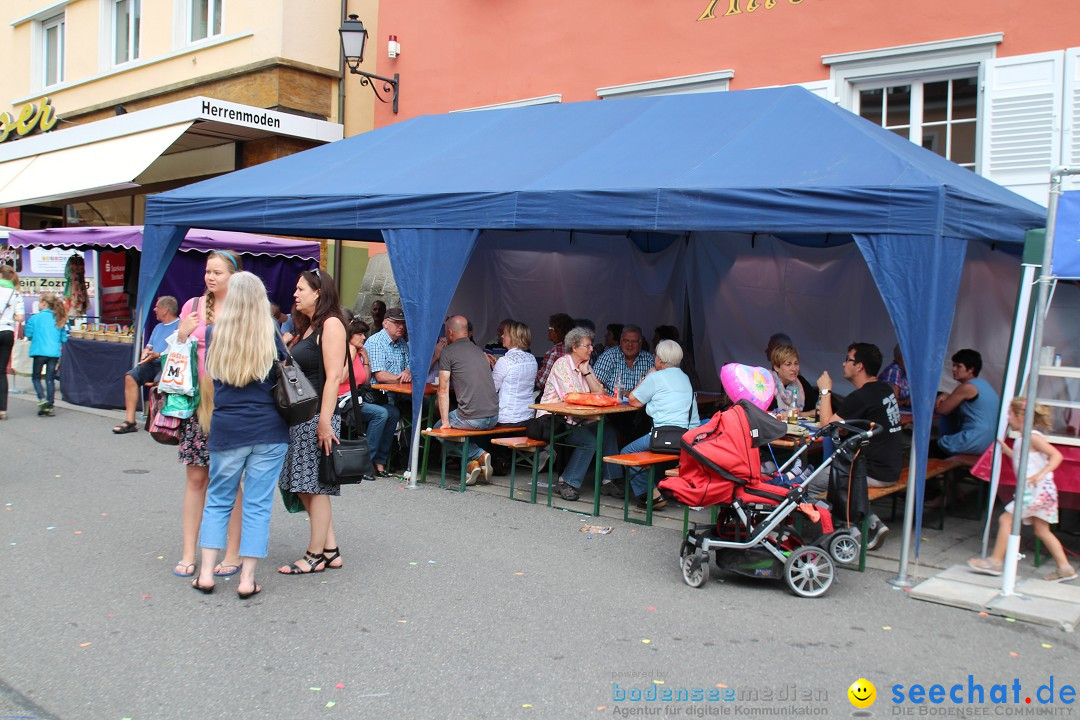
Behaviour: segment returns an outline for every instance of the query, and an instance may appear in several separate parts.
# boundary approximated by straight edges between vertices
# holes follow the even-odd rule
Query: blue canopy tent
[[[802,245],[854,241],[865,258],[891,318],[907,363],[915,419],[916,483],[920,508],[932,406],[945,353],[967,241],[1022,244],[1025,230],[1044,224],[1043,208],[798,87],[757,90],[552,105],[506,110],[419,117],[285,158],[148,198],[139,304],[145,312],[165,266],[189,226],[304,236],[385,241],[410,325],[412,366],[426,367],[462,269],[484,230],[549,230],[682,233],[708,231],[789,235]],[[418,413],[421,388],[416,387],[414,407]]]

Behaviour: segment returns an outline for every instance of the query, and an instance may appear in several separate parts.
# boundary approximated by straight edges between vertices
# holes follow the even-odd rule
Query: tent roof
[[[75,248],[107,247],[114,248],[142,249],[143,228],[139,226],[104,226],[100,227],[83,227],[53,228],[38,230],[11,230],[8,244],[13,247],[36,247],[41,246]],[[288,256],[318,260],[320,253],[319,242],[292,239],[274,238],[246,233],[214,230],[190,229],[179,249],[183,251],[208,251],[218,249],[230,249],[246,255]]]
[[[420,117],[149,198],[147,223],[188,225],[193,217],[212,227],[351,238],[378,238],[375,230],[391,228],[464,228],[687,231],[714,230],[783,233],[911,233],[1022,243],[1024,230],[1045,224],[1045,209],[799,87],[587,102]],[[926,212],[930,201],[939,211]]]

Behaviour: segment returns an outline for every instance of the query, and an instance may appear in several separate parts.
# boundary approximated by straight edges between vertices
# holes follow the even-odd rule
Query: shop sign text
[[[800,5],[804,0],[709,0],[708,5],[699,17],[699,21],[717,18],[715,13],[719,4],[722,8],[726,2],[727,6],[726,11],[722,13],[721,17],[725,17],[745,13],[752,13],[760,9],[770,10],[783,2],[793,5]]]
[[[51,98],[44,97],[40,106],[33,103],[27,103],[19,109],[16,116],[9,112],[0,113],[0,143],[8,140],[26,136],[38,131],[45,132],[52,129],[58,123],[58,118],[51,104]]]

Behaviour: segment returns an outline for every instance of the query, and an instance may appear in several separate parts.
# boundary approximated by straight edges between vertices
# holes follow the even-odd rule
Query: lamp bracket
[[[370,87],[377,99],[384,103],[392,102],[392,109],[394,114],[398,114],[398,106],[400,86],[399,74],[395,73],[392,79],[360,70],[350,65],[349,70],[351,74],[360,75],[360,85]],[[381,83],[381,92],[379,85],[376,83]]]

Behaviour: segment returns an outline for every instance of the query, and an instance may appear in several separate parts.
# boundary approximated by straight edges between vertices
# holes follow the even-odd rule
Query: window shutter
[[[1065,51],[1065,71],[1063,124],[1061,164],[1071,167],[1080,167],[1080,48],[1072,48]],[[1064,190],[1080,190],[1080,176],[1065,176]]]
[[[1049,172],[1058,163],[1061,156],[1062,101],[1064,68],[1064,51],[1055,51],[987,61],[984,105],[986,120],[983,137],[980,170],[981,174],[1045,206],[1048,202]]]

